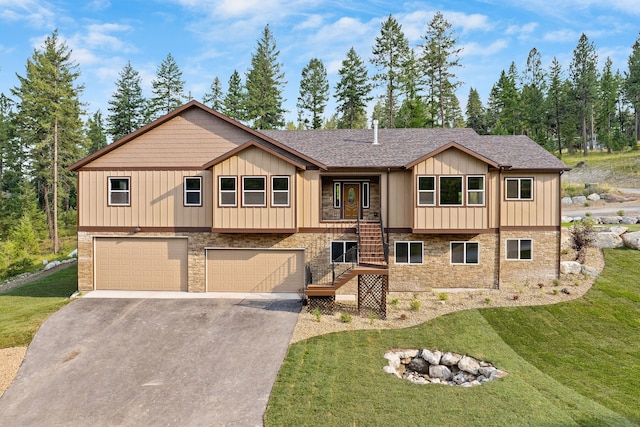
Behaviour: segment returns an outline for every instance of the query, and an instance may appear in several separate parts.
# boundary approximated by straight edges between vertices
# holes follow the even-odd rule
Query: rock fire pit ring
[[[469,387],[480,385],[486,382],[497,380],[508,375],[508,373],[495,367],[492,363],[480,360],[470,356],[451,352],[442,352],[438,350],[397,349],[391,350],[384,354],[384,358],[388,360],[388,365],[383,367],[384,371],[417,384],[442,384],[454,386]]]

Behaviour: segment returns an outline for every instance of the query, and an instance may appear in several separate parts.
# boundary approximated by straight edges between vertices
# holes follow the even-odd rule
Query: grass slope
[[[592,290],[583,299],[552,306],[472,310],[450,314],[416,327],[401,330],[343,332],[316,337],[291,346],[273,389],[265,417],[265,425],[318,425],[341,426],[404,425],[454,426],[485,425],[500,426],[637,425],[640,421],[637,380],[640,361],[640,344],[637,339],[640,322],[640,292],[632,267],[640,262],[640,251],[607,251],[607,268]],[[505,378],[473,389],[438,385],[415,385],[382,372],[384,352],[392,348],[429,348],[468,354],[490,361],[511,374]]]
[[[73,265],[24,285],[0,294],[0,348],[27,346],[31,341],[40,324],[50,315],[58,310],[69,302],[69,298],[77,289],[77,266]]]

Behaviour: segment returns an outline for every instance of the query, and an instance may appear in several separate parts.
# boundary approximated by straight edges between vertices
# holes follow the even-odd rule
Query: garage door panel
[[[299,292],[303,289],[304,281],[304,250],[247,249],[209,249],[207,253],[207,282],[209,291],[250,292]]]
[[[96,289],[127,290],[155,290],[186,291],[188,276],[187,239],[141,238],[108,238],[95,238],[95,265]]]

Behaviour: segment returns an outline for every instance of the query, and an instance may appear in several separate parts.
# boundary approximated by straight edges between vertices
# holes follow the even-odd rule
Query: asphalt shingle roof
[[[481,136],[471,129],[457,128],[455,129],[379,129],[378,145],[373,145],[374,131],[370,129],[326,130],[312,130],[292,131],[288,130],[260,131],[264,135],[281,143],[329,167],[380,168],[393,167],[402,167],[452,142],[456,143],[502,166],[510,166],[514,169],[540,169],[565,170],[569,169],[564,163],[526,136]]]

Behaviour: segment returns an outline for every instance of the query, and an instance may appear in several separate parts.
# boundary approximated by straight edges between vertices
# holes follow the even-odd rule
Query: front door
[[[360,209],[360,184],[356,183],[345,183],[343,186],[344,204],[343,219],[357,219]]]

